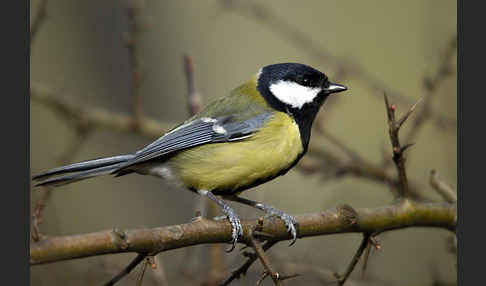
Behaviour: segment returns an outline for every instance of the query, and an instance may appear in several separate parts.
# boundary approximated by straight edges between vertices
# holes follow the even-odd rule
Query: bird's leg
[[[298,223],[295,217],[285,213],[282,211],[271,206],[244,198],[234,195],[228,196],[223,196],[228,200],[244,204],[258,209],[264,211],[268,217],[275,216],[281,219],[286,224],[287,230],[292,236],[292,241],[289,246],[293,245],[297,239],[297,235]]]
[[[204,190],[199,190],[198,193],[210,199],[218,204],[221,208],[223,212],[227,217],[232,227],[232,246],[225,251],[230,252],[235,248],[238,238],[242,237],[243,233],[243,229],[240,220],[233,209],[223,200],[215,196],[212,192]]]

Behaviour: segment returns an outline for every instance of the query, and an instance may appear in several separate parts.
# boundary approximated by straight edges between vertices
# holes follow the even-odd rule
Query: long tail
[[[120,156],[110,157],[81,162],[56,168],[50,170],[32,177],[33,180],[38,181],[35,186],[58,186],[68,184],[82,180],[98,176],[111,174],[118,169],[121,163],[133,158],[133,155],[122,155]]]

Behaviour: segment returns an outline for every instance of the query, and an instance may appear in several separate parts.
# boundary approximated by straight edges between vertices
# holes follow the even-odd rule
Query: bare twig
[[[371,252],[371,243],[368,243],[366,247],[363,262],[361,272],[361,276],[362,278],[366,276],[365,275],[367,268],[368,263]]]
[[[308,278],[316,278],[320,282],[319,285],[329,285],[327,286],[336,285],[339,274],[332,269],[324,267],[314,264],[309,264],[305,262],[299,261],[297,262],[293,261],[285,262],[278,263],[277,265],[281,270],[286,272],[297,273]],[[354,279],[350,277],[346,280],[346,285],[351,285],[355,286],[362,285],[383,285],[390,286],[394,284],[389,281],[385,281],[373,275],[369,275],[365,278]]]
[[[31,21],[30,28],[30,45],[32,45],[34,39],[40,27],[46,18],[47,14],[47,0],[40,0],[38,6],[37,10],[36,10],[34,19]]]
[[[290,275],[279,275],[279,281],[282,281],[294,278],[300,276],[300,274],[292,274]],[[264,271],[259,279],[256,283],[256,286],[258,286],[262,284],[265,279],[265,278],[269,276],[269,273],[266,271]]]
[[[187,88],[187,93],[188,109],[191,115],[198,113],[202,108],[202,102],[201,95],[197,91],[195,86],[194,73],[194,69],[193,64],[192,57],[185,53],[184,58],[184,69],[186,78]]]
[[[129,61],[131,69],[132,85],[132,103],[134,118],[134,123],[139,124],[143,117],[143,103],[140,89],[144,78],[143,71],[143,64],[140,55],[138,41],[141,33],[147,25],[143,22],[142,11],[145,7],[145,0],[131,0],[128,5],[127,12],[129,23],[129,27],[125,42],[129,52]]]
[[[417,105],[420,101],[414,104],[407,112],[404,116],[397,120],[395,117],[395,113],[396,107],[394,104],[389,104],[388,98],[385,93],[384,98],[387,112],[389,131],[390,140],[392,145],[393,155],[393,160],[396,166],[400,183],[400,197],[409,197],[409,184],[406,173],[405,162],[405,158],[403,155],[404,151],[412,145],[412,144],[401,146],[399,139],[399,131],[404,122],[406,121]]]
[[[258,258],[259,257],[255,254],[251,255],[250,255],[245,263],[233,271],[231,272],[230,276],[220,283],[219,286],[226,286],[230,284],[233,280],[238,279],[242,276],[246,274],[249,268]],[[263,250],[266,251],[276,244],[278,242],[276,241],[267,241],[262,247]]]
[[[441,180],[437,171],[436,170],[432,170],[430,174],[430,183],[433,188],[449,203],[453,203],[457,202],[457,195],[453,188],[446,183]]]
[[[265,278],[269,276],[269,273],[266,271],[264,271],[259,279],[259,281],[258,279],[255,285],[258,286],[262,284],[265,279]]]
[[[274,270],[268,258],[265,254],[264,250],[260,244],[253,236],[251,233],[250,238],[250,244],[254,250],[257,256],[261,262],[265,269],[265,271],[272,279],[275,285],[282,285],[282,283],[280,280],[279,273]]]
[[[370,234],[369,233],[365,233],[364,232],[362,241],[358,249],[348,267],[344,275],[338,279],[338,285],[340,286],[344,285],[344,284],[356,266],[363,253],[365,249],[369,243]]]
[[[178,225],[148,229],[139,229],[127,230],[123,232],[110,230],[86,234],[67,236],[51,237],[30,244],[30,264],[32,265],[103,254],[131,252],[156,254],[165,251],[199,244],[216,243],[229,243],[231,239],[231,225],[226,221],[215,221],[202,218],[194,222]],[[351,224],[336,209],[315,213],[296,216],[298,222],[300,237],[318,236],[339,233],[348,233],[359,232],[374,233],[409,227],[437,227],[455,231],[457,220],[456,205],[447,203],[422,203],[404,200],[392,205],[373,209],[353,209],[359,219],[359,223]],[[274,218],[265,220],[262,232],[271,234],[274,241],[288,240],[292,238],[281,220]],[[244,233],[241,243],[249,243],[248,232],[257,225],[257,221],[242,221]]]
[[[141,286],[143,281],[143,279],[145,275],[146,269],[147,267],[150,262],[148,258],[149,257],[146,257],[139,275],[137,279],[137,286]]]
[[[32,239],[32,240],[36,242],[44,238],[44,236],[40,230],[40,226],[43,221],[43,212],[47,204],[47,201],[50,199],[51,195],[51,190],[47,187],[42,190],[42,195],[40,196],[42,197],[37,200],[36,205],[32,213],[31,221],[32,229],[31,235]]]
[[[103,285],[105,286],[110,286],[114,285],[124,277],[130,273],[135,267],[143,261],[147,255],[145,254],[139,253],[130,263],[127,267],[126,267],[118,274],[109,281],[108,282]]]
[[[371,252],[372,249],[380,250],[381,246],[378,241],[377,241],[375,236],[370,236],[369,238],[368,245],[367,245],[364,259],[362,267],[362,273],[361,277],[364,277]]]

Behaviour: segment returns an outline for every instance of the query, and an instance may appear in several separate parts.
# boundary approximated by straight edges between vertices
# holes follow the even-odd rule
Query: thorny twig
[[[395,117],[395,113],[396,107],[394,104],[389,104],[388,98],[385,93],[384,98],[387,112],[389,132],[390,140],[392,145],[393,155],[393,160],[396,166],[400,183],[400,197],[409,197],[409,184],[406,173],[405,162],[405,158],[403,155],[404,151],[409,148],[412,144],[401,146],[399,139],[399,131],[404,122],[405,122],[414,110],[420,100],[416,103],[409,109],[407,113],[397,120]]]
[[[382,247],[380,245],[374,236],[370,236],[368,246],[367,244],[365,255],[363,262],[362,269],[362,276],[363,278],[366,271],[369,258],[372,249],[374,249],[378,250]]]
[[[312,264],[308,264],[299,262],[284,262],[278,264],[278,267],[284,271],[293,272],[297,272],[303,276],[316,278],[320,283],[319,285],[328,285],[326,286],[336,285],[338,282],[336,278],[338,274],[334,270],[324,267]],[[362,278],[358,279],[352,279],[351,277],[346,280],[346,285],[385,285],[389,286],[393,284],[388,281],[384,281],[378,278],[373,276],[373,277]]]
[[[280,279],[280,274],[274,270],[268,258],[265,254],[263,249],[259,242],[251,235],[250,238],[250,246],[254,249],[255,253],[261,262],[264,267],[265,271],[272,279],[275,285],[282,285],[282,283]]]
[[[246,274],[249,268],[258,258],[257,254],[253,254],[248,257],[248,258],[246,262],[236,269],[231,272],[230,276],[220,283],[219,286],[225,286],[230,284],[233,280],[238,279],[242,276]],[[263,251],[265,251],[269,249],[277,243],[277,241],[267,241],[262,247]]]
[[[255,286],[257,286],[261,285],[266,278],[267,276],[268,278],[269,274],[267,271],[264,271],[259,279],[256,283]]]
[[[103,285],[106,286],[110,286],[114,285],[124,277],[130,273],[133,269],[145,259],[147,255],[145,254],[139,253],[123,270],[109,281]]]
[[[143,281],[143,279],[145,275],[146,269],[149,263],[149,257],[146,257],[145,261],[142,266],[142,268],[137,279],[137,286],[141,286]]]
[[[297,165],[301,171],[307,174],[312,174],[318,171],[325,171],[326,166],[331,166],[335,171],[331,177],[339,178],[348,175],[352,175],[358,178],[364,178],[390,185],[392,188],[390,189],[395,196],[400,194],[395,192],[395,187],[399,187],[401,183],[400,178],[396,179],[395,177],[388,174],[386,167],[372,162],[364,158],[357,152],[350,147],[345,143],[324,129],[320,122],[316,122],[316,131],[323,136],[330,142],[344,153],[348,157],[345,159],[333,152],[329,152],[325,149],[313,146],[312,141],[309,153],[313,159],[319,159],[323,163],[314,162],[310,162],[310,159],[304,161]],[[424,195],[416,190],[417,183],[409,182],[408,189],[410,198],[418,200],[425,200]],[[407,113],[407,117],[411,114]],[[407,119],[405,117],[401,119]]]
[[[365,233],[364,232],[362,241],[358,249],[348,267],[344,275],[338,279],[338,286],[343,286],[346,281],[356,266],[363,253],[365,249],[369,243],[369,239],[371,235],[367,233]]]

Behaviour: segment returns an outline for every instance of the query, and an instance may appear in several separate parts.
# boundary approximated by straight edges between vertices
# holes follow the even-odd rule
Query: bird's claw
[[[232,227],[232,239],[230,248],[227,249],[226,252],[230,252],[233,251],[239,238],[243,237],[243,228],[241,224],[240,220],[233,210],[230,208],[224,208],[224,210],[223,210],[227,217]]]
[[[287,232],[291,234],[292,238],[292,242],[288,245],[291,246],[296,242],[297,236],[298,222],[294,216],[284,213],[284,212],[274,208],[268,208],[267,211],[267,216],[274,216],[280,218],[284,223],[287,229]]]

